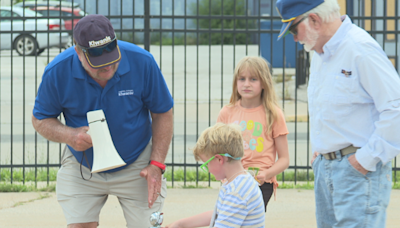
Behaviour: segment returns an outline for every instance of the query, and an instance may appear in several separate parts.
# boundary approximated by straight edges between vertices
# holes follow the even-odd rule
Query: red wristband
[[[150,160],[149,164],[159,167],[161,169],[162,175],[165,171],[166,167],[166,165],[156,161],[152,160]]]

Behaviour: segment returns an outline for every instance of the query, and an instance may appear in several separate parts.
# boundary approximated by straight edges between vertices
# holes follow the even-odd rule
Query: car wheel
[[[35,39],[31,36],[27,35],[22,35],[15,40],[14,47],[19,55],[25,55],[29,56],[36,55],[37,51],[37,43]]]

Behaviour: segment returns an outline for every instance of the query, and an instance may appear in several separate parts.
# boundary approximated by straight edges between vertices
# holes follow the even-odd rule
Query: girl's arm
[[[265,182],[265,180],[269,180],[283,171],[288,168],[289,164],[289,159],[288,144],[287,135],[281,135],[274,139],[274,142],[276,146],[278,157],[278,159],[276,163],[268,169],[260,173],[257,177],[261,184]]]
[[[184,218],[174,222],[166,226],[165,228],[193,228],[198,227],[209,226],[213,212],[212,210],[210,211],[204,212],[200,214],[195,215],[190,217]]]

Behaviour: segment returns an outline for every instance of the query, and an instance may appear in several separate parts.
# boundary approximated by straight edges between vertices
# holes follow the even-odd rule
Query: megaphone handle
[[[80,164],[80,168],[81,176],[83,179],[88,181],[89,180],[92,178],[92,173],[90,173],[90,177],[89,179],[85,179],[83,175],[82,168],[83,158],[84,156],[87,163],[87,166],[88,164],[90,170],[92,170],[92,169],[89,162],[88,161],[85,151],[82,152],[83,154]]]

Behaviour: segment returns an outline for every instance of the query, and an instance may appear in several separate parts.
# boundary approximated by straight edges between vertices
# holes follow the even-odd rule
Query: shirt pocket
[[[356,75],[350,75],[346,76],[345,74],[334,74],[330,75],[330,79],[329,83],[325,87],[325,91],[322,96],[323,107],[321,108],[323,113],[321,118],[322,118],[329,122],[337,122],[338,120],[342,120],[353,114],[355,106],[352,105],[357,97],[356,87],[357,79]]]
[[[329,94],[331,99],[329,100],[334,104],[347,104],[352,103],[355,92],[356,81],[357,79],[356,75],[352,74],[353,75],[338,74],[334,74],[333,77],[333,87]]]

